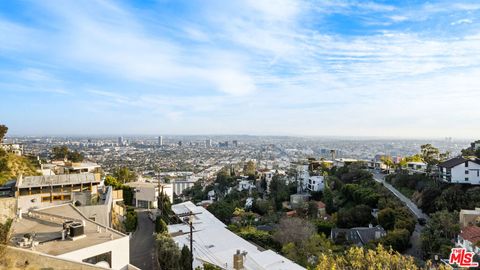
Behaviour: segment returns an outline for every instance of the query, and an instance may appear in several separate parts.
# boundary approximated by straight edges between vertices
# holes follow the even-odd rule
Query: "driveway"
[[[138,225],[136,231],[132,235],[130,242],[130,263],[139,268],[145,270],[153,269],[157,269],[157,264],[155,260],[155,242],[153,234],[154,230],[154,223],[150,220],[146,211],[138,211]]]

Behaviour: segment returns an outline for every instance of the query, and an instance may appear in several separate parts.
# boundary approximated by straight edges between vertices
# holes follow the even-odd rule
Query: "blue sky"
[[[77,134],[198,134],[321,135],[420,137],[476,137],[480,134],[478,106],[480,98],[480,1],[365,1],[343,0],[321,1],[259,0],[227,1],[51,1],[0,1],[0,121],[10,126],[10,135]]]

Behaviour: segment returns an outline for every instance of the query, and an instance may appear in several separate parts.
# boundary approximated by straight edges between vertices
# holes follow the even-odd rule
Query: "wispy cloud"
[[[156,7],[145,8],[112,2],[36,2],[28,6],[43,14],[30,22],[0,16],[0,40],[0,55],[8,64],[0,64],[0,91],[38,91],[76,95],[79,111],[89,103],[98,105],[98,114],[113,117],[108,110],[113,108],[116,116],[130,118],[137,116],[135,127],[148,122],[161,122],[172,127],[171,132],[184,132],[187,125],[194,132],[225,129],[228,133],[244,129],[244,133],[285,133],[282,129],[295,129],[297,134],[337,134],[354,130],[357,125],[362,124],[361,136],[381,131],[384,122],[392,136],[412,133],[420,135],[437,135],[440,117],[455,126],[458,117],[471,118],[463,105],[472,105],[479,86],[480,34],[473,19],[480,9],[476,3],[436,2],[413,5],[385,4],[374,1],[337,0],[333,1],[286,1],[230,1],[223,3],[176,3],[189,7],[171,11]],[[326,131],[305,119],[329,119],[331,129]],[[410,120],[430,114],[429,121],[415,123]],[[469,128],[459,128],[454,133],[471,132]],[[392,128],[389,119],[394,119],[399,128]],[[252,121],[259,121],[263,125],[252,128]],[[449,114],[449,110],[437,109],[447,107],[455,111]],[[73,102],[66,98],[65,107]],[[466,31],[454,31],[460,27]]]

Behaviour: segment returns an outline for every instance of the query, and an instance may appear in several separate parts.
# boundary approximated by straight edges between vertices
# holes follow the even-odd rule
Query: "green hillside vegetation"
[[[3,185],[6,181],[17,178],[21,174],[25,176],[39,175],[34,164],[26,157],[22,156],[18,156],[12,153],[8,153],[0,149],[0,185]]]

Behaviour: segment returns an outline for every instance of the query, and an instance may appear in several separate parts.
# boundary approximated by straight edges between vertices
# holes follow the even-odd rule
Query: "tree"
[[[435,255],[440,254],[443,258],[447,258],[453,245],[452,238],[453,240],[460,230],[458,222],[458,212],[448,212],[446,209],[432,214],[421,234],[422,249],[425,255],[431,258]]]
[[[432,166],[436,165],[440,162],[448,158],[449,154],[448,152],[442,153],[440,153],[439,149],[430,144],[424,144],[426,145],[421,145],[421,154],[420,154],[424,162],[427,163],[427,169],[426,171],[428,175],[431,171]]]
[[[308,208],[307,213],[308,217],[313,219],[318,217],[318,204],[314,201],[309,201],[308,204]]]
[[[135,172],[129,171],[131,170],[126,167],[121,167],[114,170],[113,175],[119,181],[124,184],[125,183],[135,181],[137,180],[137,176]]]
[[[2,124],[1,126],[0,124],[0,143],[2,143],[6,134],[8,131],[8,127]]]
[[[292,217],[294,218],[282,218],[273,236],[274,240],[282,244],[283,245],[291,242],[297,244],[295,245],[299,245],[304,241],[314,234],[316,230],[313,224],[306,220],[298,218]]]
[[[69,160],[73,162],[82,162],[84,160],[84,156],[80,153],[77,151],[69,151],[67,155],[68,160]]]
[[[394,228],[395,224],[395,211],[391,208],[387,208],[380,210],[378,213],[378,223],[386,230],[391,230]]]
[[[168,233],[157,234],[156,243],[156,248],[157,256],[160,267],[160,269],[177,270],[183,269],[180,264],[181,256],[181,252],[177,245]]]
[[[410,233],[408,230],[404,229],[396,229],[388,232],[387,236],[386,236],[381,239],[381,243],[386,247],[390,247],[396,251],[401,252],[403,252],[408,249],[410,237]]]
[[[383,156],[382,155],[381,160],[387,167],[388,172],[394,165],[394,163],[391,157],[387,156]]]
[[[369,206],[363,205],[357,205],[350,209],[343,208],[338,211],[337,216],[337,226],[341,228],[346,228],[359,227],[368,226],[372,219],[371,210],[372,210]]]
[[[208,206],[207,210],[220,220],[228,225],[231,221],[232,216],[233,218],[233,213],[235,209],[234,205],[224,200],[220,201],[218,201]]]
[[[313,267],[317,264],[316,259],[321,254],[325,252],[329,252],[336,247],[334,245],[324,234],[314,234],[299,245],[292,242],[283,245],[282,249],[282,253],[288,258],[303,266],[308,268]]]
[[[256,164],[251,160],[247,162],[244,169],[244,174],[249,176],[249,177],[253,176],[253,178],[254,178],[256,170]]]
[[[127,232],[134,232],[137,226],[137,213],[131,208],[127,208],[127,211],[124,223]]]
[[[155,222],[155,229],[156,233],[162,233],[167,232],[167,225],[164,220],[163,220],[161,216],[157,216]]]
[[[116,178],[110,175],[107,175],[104,181],[104,184],[107,186],[113,186],[111,187],[115,190],[121,189],[122,185]]]
[[[181,250],[180,263],[180,265],[182,270],[190,270],[191,268],[192,263],[191,260],[191,253],[189,249],[185,244]]]
[[[334,255],[330,252],[322,253],[319,258],[316,270],[347,269],[356,269],[360,270],[375,269],[389,269],[396,270],[407,269],[414,270],[425,269],[430,269],[432,263],[428,262],[425,268],[421,268],[416,265],[413,257],[409,256],[403,256],[399,253],[392,250],[386,250],[382,245],[378,245],[375,249],[365,249],[361,247],[352,247],[345,252],[345,254],[339,255]],[[438,269],[443,270],[449,269],[446,266],[440,265]]]
[[[52,148],[52,158],[56,160],[63,160],[67,158],[69,153],[69,149],[65,146],[56,146]]]

